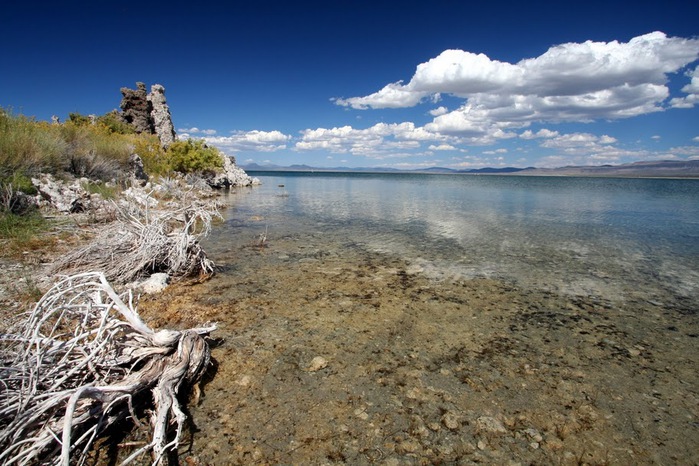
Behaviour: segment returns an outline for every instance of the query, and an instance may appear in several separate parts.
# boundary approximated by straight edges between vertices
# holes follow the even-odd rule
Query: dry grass
[[[127,283],[158,272],[164,272],[176,277],[213,274],[213,264],[199,244],[198,237],[203,234],[207,234],[213,217],[219,213],[201,205],[191,205],[178,210],[152,211],[134,208],[129,212],[123,209],[118,209],[118,219],[101,229],[95,239],[89,244],[62,257],[53,267],[53,273],[74,273],[87,270],[101,270],[112,281],[119,283]],[[202,228],[199,234],[194,234],[195,224]]]

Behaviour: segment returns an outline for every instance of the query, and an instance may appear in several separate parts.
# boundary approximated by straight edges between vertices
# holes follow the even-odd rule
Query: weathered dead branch
[[[156,203],[152,198],[147,198],[143,207],[134,202],[125,206],[117,206],[117,220],[103,228],[90,244],[65,256],[55,263],[52,269],[54,273],[77,273],[89,270],[100,270],[112,283],[127,283],[157,272],[164,272],[175,277],[191,276],[198,274],[208,275],[214,272],[213,264],[200,245],[199,238],[208,234],[213,219],[220,216],[213,203],[208,203],[196,201],[187,203],[180,207],[162,209],[149,207],[149,199]]]
[[[141,320],[132,303],[131,295],[118,295],[109,284],[104,274],[91,272],[64,278],[46,293],[16,332],[0,336],[0,465],[54,464],[82,464],[95,438],[116,422],[128,417],[134,418],[132,403],[134,397],[151,389],[155,408],[152,417],[153,434],[151,442],[130,456],[124,464],[149,451],[153,453],[153,464],[158,464],[169,449],[177,447],[185,417],[177,400],[180,384],[193,384],[200,378],[209,362],[209,348],[202,336],[214,330],[216,326],[180,331],[168,330],[154,331]],[[168,425],[176,423],[174,439],[168,435]]]

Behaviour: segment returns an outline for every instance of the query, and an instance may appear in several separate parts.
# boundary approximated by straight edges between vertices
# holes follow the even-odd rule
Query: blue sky
[[[436,166],[463,168],[615,164],[643,160],[699,158],[699,5],[688,1],[478,2],[445,0],[389,2],[338,1],[298,2],[261,0],[242,3],[174,2],[159,4],[104,2],[6,2],[0,15],[0,106],[44,121],[73,112],[103,114],[119,106],[121,86],[134,88],[137,81],[164,86],[178,135],[205,139],[242,163],[289,165],[416,168]]]

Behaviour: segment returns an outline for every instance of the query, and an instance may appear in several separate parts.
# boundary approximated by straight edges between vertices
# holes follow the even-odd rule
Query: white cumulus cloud
[[[451,151],[458,150],[453,146],[449,144],[443,144],[435,145],[433,144],[428,147],[429,150],[440,151]]]
[[[401,123],[379,123],[367,128],[359,129],[348,126],[329,128],[308,129],[301,131],[301,138],[295,145],[296,150],[324,150],[334,153],[348,153],[378,158],[387,157],[390,152],[402,153],[420,148],[423,141],[445,141],[446,137],[431,132],[422,127],[417,127],[411,121]]]
[[[688,74],[691,79],[690,83],[682,88],[682,91],[688,94],[686,97],[672,98],[670,105],[676,108],[690,108],[699,102],[699,65],[694,70],[694,71]]]
[[[560,134],[556,131],[552,131],[544,128],[540,130],[535,133],[530,130],[525,131],[519,135],[520,138],[529,140],[530,139],[546,138],[550,138],[558,136]]]
[[[442,106],[438,107],[429,111],[429,114],[436,117],[437,116],[442,115],[448,112],[448,110],[446,107]]]
[[[196,127],[193,127],[189,128],[183,128],[177,129],[178,133],[185,133],[189,135],[194,134],[203,134],[209,136],[214,135],[218,132],[217,131],[212,129],[200,129]]]
[[[652,32],[627,41],[568,43],[552,47],[540,56],[511,63],[494,60],[485,55],[461,50],[446,50],[436,57],[418,65],[412,79],[406,85],[401,81],[389,84],[370,96],[336,99],[337,104],[358,109],[410,107],[416,105],[429,96],[445,93],[466,99],[458,110],[444,113],[440,109],[428,130],[434,132],[461,133],[467,136],[492,134],[492,127],[522,128],[534,122],[558,122],[624,118],[663,110],[668,103],[668,74],[679,71],[699,58],[699,39],[669,37],[661,32]],[[695,68],[690,83],[682,89],[689,96],[669,102],[673,106],[693,106],[699,99],[699,77]]]
[[[208,143],[222,150],[237,152],[243,151],[270,152],[286,149],[291,137],[277,130],[271,131],[251,130],[253,131],[238,131],[229,136],[205,137],[204,140]]]
[[[543,148],[551,149],[557,154],[541,158],[538,166],[560,166],[563,160],[566,164],[587,165],[598,165],[604,163],[617,163],[624,159],[631,159],[640,160],[651,155],[646,151],[637,151],[620,148],[614,145],[618,140],[608,135],[599,136],[589,133],[571,133],[561,135],[545,140],[539,145]]]

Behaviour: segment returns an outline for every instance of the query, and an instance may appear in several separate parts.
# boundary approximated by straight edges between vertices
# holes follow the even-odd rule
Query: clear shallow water
[[[313,237],[314,246],[342,254],[342,249],[359,247],[373,252],[397,256],[411,264],[411,272],[421,273],[437,281],[486,277],[510,281],[522,286],[614,300],[632,298],[660,302],[681,302],[683,307],[695,307],[699,300],[699,180],[572,178],[395,174],[253,173],[262,180],[262,186],[231,193],[224,224],[214,230],[206,245],[214,258],[224,250],[255,243],[264,232],[271,251],[283,257],[284,251],[274,247],[275,241],[288,236]]]
[[[222,221],[203,246],[220,270],[215,277],[197,286],[171,287],[152,301],[146,316],[156,327],[177,322],[189,328],[211,320],[219,323],[212,355],[217,373],[204,387],[203,401],[190,412],[197,428],[191,452],[204,464],[503,464],[697,464],[697,313],[699,300],[698,181],[400,175],[258,174],[264,185],[230,192]],[[485,419],[503,423],[494,433],[482,425]]]

